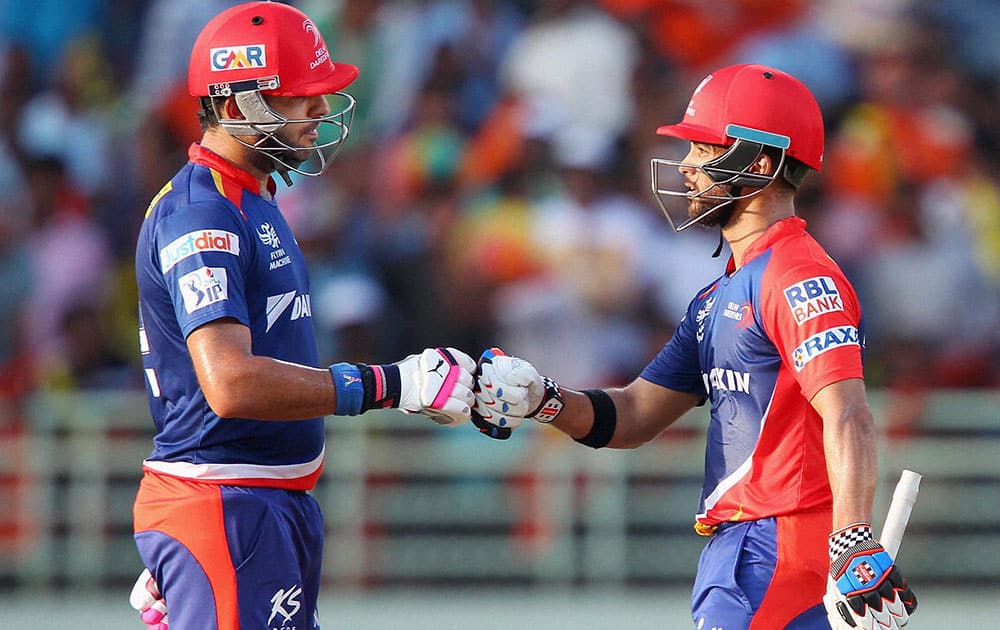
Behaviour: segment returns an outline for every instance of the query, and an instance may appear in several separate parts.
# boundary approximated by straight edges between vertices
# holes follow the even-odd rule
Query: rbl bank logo
[[[828,276],[820,276],[807,279],[785,288],[783,292],[795,319],[796,323],[800,325],[805,322],[825,313],[844,310],[842,298],[833,278]]]

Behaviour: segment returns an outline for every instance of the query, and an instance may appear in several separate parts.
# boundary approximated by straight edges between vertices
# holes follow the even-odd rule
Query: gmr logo
[[[210,50],[211,67],[212,71],[222,71],[234,69],[257,68],[266,68],[266,47],[262,44],[252,45],[215,48]]]

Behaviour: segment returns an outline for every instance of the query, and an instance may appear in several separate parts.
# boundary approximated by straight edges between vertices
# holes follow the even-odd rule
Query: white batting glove
[[[832,630],[897,630],[906,626],[917,605],[916,598],[885,549],[872,536],[869,523],[858,523],[833,533],[830,539],[831,570],[828,579],[827,591],[823,600]]]
[[[453,427],[469,421],[475,398],[472,389],[474,385],[473,373],[476,368],[476,362],[464,352],[450,348],[428,348],[397,363],[400,373],[401,388],[398,407],[407,412],[424,414],[440,425]]]
[[[148,630],[168,630],[168,622],[166,605],[158,585],[148,569],[144,568],[138,577],[132,588],[129,599],[131,606],[139,612],[142,620],[146,625]]]
[[[507,439],[512,431],[518,427],[526,417],[545,423],[552,422],[563,408],[561,393],[555,382],[541,375],[531,363],[520,358],[505,355],[499,348],[485,350],[478,363],[476,397],[473,420],[482,433],[497,439]]]

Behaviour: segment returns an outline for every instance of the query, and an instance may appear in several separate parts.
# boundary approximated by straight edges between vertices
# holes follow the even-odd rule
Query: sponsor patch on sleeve
[[[812,360],[818,356],[830,350],[845,346],[861,346],[860,338],[858,329],[853,326],[838,326],[815,333],[806,339],[792,351],[792,358],[796,371],[800,371]]]
[[[783,293],[795,320],[798,325],[825,313],[844,310],[843,302],[839,291],[833,278],[829,276],[818,276],[798,282],[783,289]]]
[[[199,309],[228,299],[228,279],[226,269],[218,267],[202,267],[180,277],[178,281],[187,313],[190,314]]]
[[[225,252],[239,257],[240,251],[239,236],[229,231],[213,229],[205,229],[187,233],[176,239],[160,250],[160,259],[161,271],[165,274],[179,262],[195,254],[206,252]]]

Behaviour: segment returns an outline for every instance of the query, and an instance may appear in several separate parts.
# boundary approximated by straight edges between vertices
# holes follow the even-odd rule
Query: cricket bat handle
[[[879,541],[892,559],[895,560],[915,501],[919,490],[919,486],[922,476],[912,471],[904,469],[894,491],[891,503],[887,514]]]

